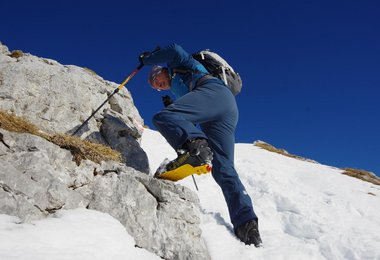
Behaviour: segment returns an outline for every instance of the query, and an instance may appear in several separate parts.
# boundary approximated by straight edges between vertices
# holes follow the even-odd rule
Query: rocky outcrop
[[[64,208],[68,209],[80,207],[86,207],[89,199],[81,195],[80,191],[75,187],[84,187],[88,184],[93,176],[91,172],[94,168],[94,163],[85,160],[79,167],[72,160],[72,156],[69,151],[61,149],[57,146],[39,137],[33,135],[20,133],[12,133],[0,128],[3,142],[0,146],[0,213],[19,216],[23,221],[29,221],[42,218],[57,210]]]
[[[149,166],[146,160],[146,156],[145,152],[141,149],[140,145],[136,139],[140,137],[138,132],[134,131],[130,128],[119,118],[113,115],[107,114],[104,118],[100,127],[100,131],[102,135],[110,146],[121,153],[123,160],[127,165],[132,167],[140,171],[145,172],[149,172]]]
[[[10,52],[6,46],[0,44],[0,109],[14,113],[25,118],[32,123],[36,125],[42,130],[47,132],[72,133],[96,110],[119,85],[105,80],[90,70],[71,65],[63,65],[51,59],[41,58],[19,51]],[[129,91],[124,88],[108,101],[97,114],[81,129],[77,135],[99,143],[108,144],[106,140],[114,140],[118,133],[106,132],[101,133],[100,129],[107,114],[119,120],[119,121],[107,121],[107,128],[113,128],[111,124],[115,122],[119,129],[122,121],[123,132],[128,134],[131,138],[123,136],[116,137],[123,143],[124,155],[139,155],[135,158],[124,158],[125,164],[147,173],[149,169],[147,157],[143,150],[136,146],[141,136],[143,121],[134,105]]]
[[[197,197],[192,191],[171,182],[154,179],[123,164],[110,161],[99,164],[85,160],[78,167],[73,160],[71,153],[51,143],[40,137],[29,134],[9,132],[0,128],[2,139],[0,146],[0,213],[17,216],[24,221],[29,221],[43,218],[61,209],[69,209],[84,207],[105,212],[118,219],[135,239],[137,246],[145,248],[166,259],[208,259],[208,254],[201,237],[199,213],[199,202]]]
[[[31,134],[10,132],[0,127],[0,214],[16,215],[23,221],[29,221],[46,217],[61,209],[69,209],[81,207],[98,210],[109,214],[120,221],[134,238],[137,246],[142,247],[166,259],[210,259],[209,254],[201,236],[198,198],[191,190],[168,181],[162,181],[152,178],[143,172],[148,170],[146,155],[139,145],[142,121],[128,92],[121,96],[115,95],[105,107],[80,134],[85,138],[108,144],[121,152],[125,163],[110,161],[99,164],[84,159],[79,166],[74,162],[70,152],[40,137]],[[0,44],[0,109],[13,112],[24,117],[47,132],[62,132],[71,133],[102,102],[107,98],[107,93],[116,86],[81,68],[73,66],[64,66],[52,60],[38,58],[29,54],[19,53],[13,57],[6,46]]]
[[[207,259],[209,258],[206,248],[200,239],[201,235],[201,231],[198,226],[200,222],[199,215],[199,201],[196,195],[186,188],[179,186],[167,181],[165,182],[142,175],[127,174],[123,168],[115,169],[120,174],[108,174],[95,180],[93,189],[97,191],[94,195],[89,205],[89,208],[107,212],[126,226],[127,230],[135,239],[137,246],[149,249],[165,259]]]

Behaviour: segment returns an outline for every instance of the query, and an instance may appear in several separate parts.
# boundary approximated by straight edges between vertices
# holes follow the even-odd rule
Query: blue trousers
[[[196,138],[207,138],[213,153],[213,161],[212,176],[221,188],[228,207],[231,221],[235,229],[249,221],[258,218],[254,212],[251,200],[239,178],[234,166],[234,151],[235,139],[234,134],[238,119],[238,111],[235,98],[229,89],[217,79],[208,79],[195,89],[178,99],[172,104],[158,113],[153,118],[153,122],[158,130],[175,150],[179,150],[186,141]],[[199,124],[201,129],[197,128],[194,124]]]

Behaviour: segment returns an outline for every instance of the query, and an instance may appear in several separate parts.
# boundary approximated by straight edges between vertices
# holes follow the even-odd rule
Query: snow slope
[[[198,193],[201,203],[203,235],[209,248],[213,259],[352,259],[380,259],[380,186],[373,185],[341,174],[341,170],[332,167],[298,160],[264,150],[249,144],[236,144],[235,160],[236,168],[245,186],[253,201],[256,213],[259,218],[259,226],[264,244],[262,248],[257,248],[246,246],[235,238],[229,218],[228,211],[221,192],[211,175],[195,176],[199,189]],[[148,156],[152,171],[156,169],[162,160],[168,155],[169,160],[175,158],[175,153],[158,133],[150,130],[145,130],[142,145]],[[191,177],[177,182],[196,191]]]
[[[253,201],[259,220],[260,230],[264,244],[262,248],[256,248],[244,245],[235,238],[221,191],[210,175],[196,176],[199,191],[197,192],[201,202],[201,212],[203,236],[209,249],[212,259],[292,259],[380,259],[380,212],[377,208],[380,204],[380,187],[341,174],[339,170],[331,167],[293,159],[263,150],[250,144],[236,144],[236,168]],[[161,259],[142,249],[135,248],[133,239],[119,222],[106,214],[84,209],[60,211],[55,218],[50,218],[28,224],[17,224],[17,218],[0,214],[0,259],[144,259]],[[144,130],[142,145],[148,156],[153,173],[165,156],[172,160],[176,155],[161,135],[151,130]],[[177,183],[195,190],[192,178],[188,178]]]
[[[51,260],[55,259],[64,260],[98,260],[113,259],[117,260],[132,259],[162,259],[148,251],[133,247],[135,246],[134,240],[126,231],[122,224],[107,214],[91,210],[81,209],[74,210],[61,210],[53,217],[27,224],[18,224],[18,218],[0,214],[0,260],[11,260],[15,259],[22,260]]]

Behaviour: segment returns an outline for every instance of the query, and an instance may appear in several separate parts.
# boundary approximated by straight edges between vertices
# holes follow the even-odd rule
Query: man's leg
[[[254,244],[257,248],[262,243],[258,227],[258,219],[253,209],[252,202],[241,181],[234,167],[234,131],[237,118],[237,114],[232,109],[230,113],[226,113],[223,120],[221,119],[215,122],[209,122],[201,125],[208,138],[209,143],[213,151],[213,167],[212,174],[215,180],[221,188],[225,198],[229,211],[231,221],[233,225],[236,236],[243,242],[249,245]]]
[[[221,121],[204,124],[203,123],[202,128],[208,137],[208,140],[213,152],[213,162],[212,160],[213,167],[212,174],[215,180],[221,188],[223,193],[229,210],[230,218],[235,229],[250,220],[257,220],[257,217],[253,209],[252,202],[241,181],[234,167],[234,142],[233,127],[228,125],[228,123]],[[226,118],[231,119],[231,115]]]

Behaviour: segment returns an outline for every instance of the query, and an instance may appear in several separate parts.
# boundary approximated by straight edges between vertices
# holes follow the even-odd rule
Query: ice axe
[[[140,63],[140,65],[126,78],[124,82],[120,84],[104,102],[92,113],[90,117],[85,120],[73,133],[72,136],[79,132],[80,129],[96,114],[110,99],[114,94],[118,93],[121,88],[126,85],[129,80],[145,65],[142,63]]]

